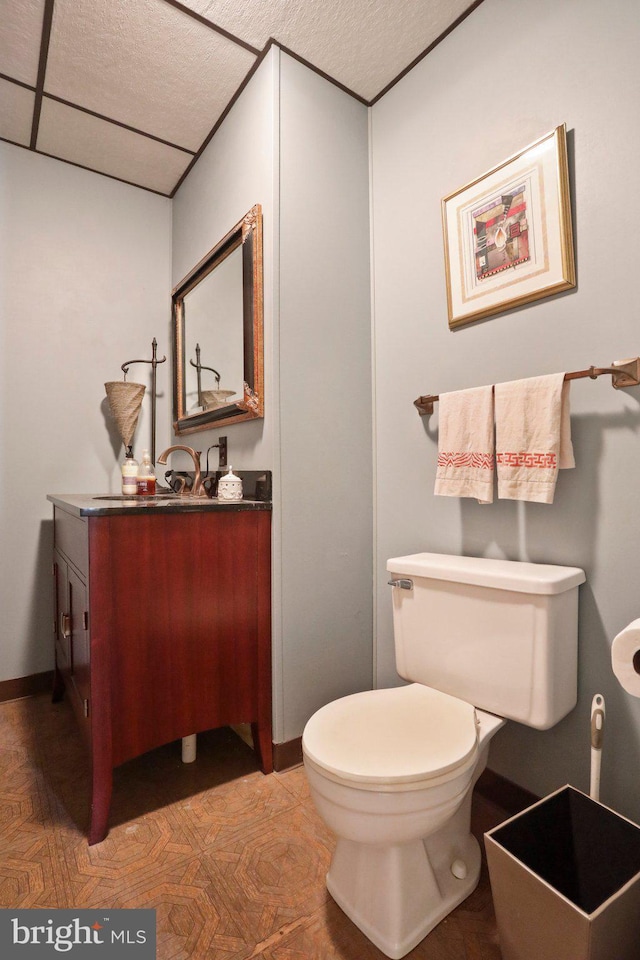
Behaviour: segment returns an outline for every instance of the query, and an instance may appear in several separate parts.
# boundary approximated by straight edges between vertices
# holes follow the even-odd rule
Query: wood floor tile
[[[304,771],[304,767],[301,765],[276,774],[275,775],[287,790],[291,792],[298,800],[305,801],[310,799],[310,793],[307,779]]]
[[[241,921],[239,928],[246,945],[246,956],[251,956],[256,945],[268,940],[281,928],[309,915],[328,899],[325,882],[331,854],[326,833],[318,830],[300,808],[296,807],[276,817],[249,833],[236,836],[233,840],[214,846],[202,860],[202,875],[209,878],[212,899],[223,912]]]
[[[351,922],[329,897],[324,905],[306,921],[298,924],[279,938],[273,938],[271,943],[265,946],[261,959],[266,960],[385,960],[385,955],[374,946]]]
[[[250,775],[220,786],[214,790],[207,790],[181,802],[181,808],[195,847],[202,849],[231,842],[239,834],[243,835],[264,829],[271,819],[297,805],[295,798],[282,785],[276,776],[265,777],[261,772],[255,772]]]
[[[69,707],[41,696],[0,705],[0,907],[148,907],[157,910],[157,960],[383,960],[383,956],[329,898],[325,882],[335,839],[315,810],[302,766],[263,777],[252,750],[230,729],[199,734],[196,763],[182,764],[179,741],[125,764],[116,771],[109,834],[101,844],[87,846],[89,771],[86,753]],[[485,860],[479,888],[408,955],[408,960],[501,960]],[[473,803],[473,827],[476,837],[505,818],[501,809],[478,796]]]
[[[35,732],[37,728],[35,721],[35,711],[30,703],[30,699],[11,701],[2,705],[2,720],[0,724],[0,750],[9,749],[31,751],[35,738]]]
[[[58,868],[58,852],[54,836],[40,831],[38,836],[34,836],[30,845],[25,842],[11,854],[6,852],[0,856],[0,907],[5,908],[59,908],[67,906],[65,887],[61,880]]]

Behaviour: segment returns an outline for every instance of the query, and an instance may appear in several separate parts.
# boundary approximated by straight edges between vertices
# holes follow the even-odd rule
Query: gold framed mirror
[[[210,428],[263,417],[264,413],[263,377],[264,358],[263,353],[264,328],[263,287],[262,207],[257,203],[190,272],[174,289],[172,294],[174,431],[177,436]]]

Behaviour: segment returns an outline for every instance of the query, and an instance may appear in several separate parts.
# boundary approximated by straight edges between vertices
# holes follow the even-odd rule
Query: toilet
[[[471,798],[474,785],[486,765],[491,737],[510,719],[540,730],[551,728],[576,706],[578,587],[586,578],[582,569],[544,564],[423,553],[389,560],[397,672],[407,685],[352,694],[321,707],[307,722],[302,741],[304,764],[312,798],[320,815],[338,839],[327,877],[327,889],[343,911],[384,954],[397,960],[414,948],[440,921],[475,889],[480,874],[481,849],[470,831]]]

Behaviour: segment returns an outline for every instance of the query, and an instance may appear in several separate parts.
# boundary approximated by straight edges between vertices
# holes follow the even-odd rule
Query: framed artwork
[[[575,272],[566,144],[566,127],[562,125],[464,187],[444,198],[442,206],[449,326],[453,328],[574,287]]]

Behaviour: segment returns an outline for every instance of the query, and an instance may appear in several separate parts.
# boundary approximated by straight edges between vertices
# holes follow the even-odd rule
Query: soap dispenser
[[[124,496],[135,496],[137,491],[137,484],[138,462],[133,456],[133,451],[131,446],[126,446],[126,455],[121,467],[122,481],[121,491]]]
[[[154,495],[156,491],[156,479],[151,460],[149,450],[144,449],[142,459],[137,472],[136,491],[137,495]]]
[[[218,483],[217,494],[218,501],[237,501],[242,500],[243,496],[242,482],[241,478],[233,474],[232,470],[232,466],[228,466],[228,472],[221,477]]]

